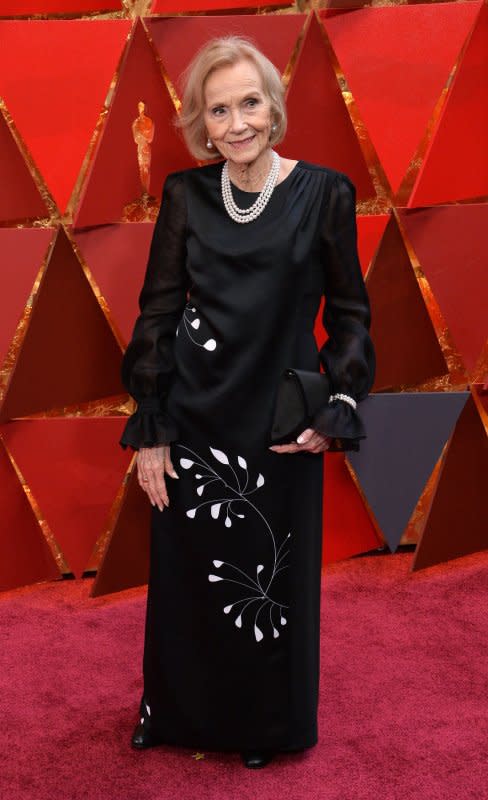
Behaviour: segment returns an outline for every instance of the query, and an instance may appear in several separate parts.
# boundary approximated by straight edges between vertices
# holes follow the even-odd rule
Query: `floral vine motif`
[[[193,343],[209,351],[215,350],[217,346],[216,340],[212,338],[206,339],[203,343],[198,341],[193,335],[193,331],[197,331],[200,327],[201,321],[197,314],[197,309],[190,303],[186,303],[181,320],[185,328],[187,334]],[[179,335],[179,324],[176,330],[176,335]]]
[[[202,481],[196,488],[198,496],[202,496],[207,486],[217,482],[223,487],[225,496],[199,503],[196,507],[187,510],[186,515],[193,520],[200,509],[210,506],[210,515],[213,520],[224,519],[224,524],[228,529],[233,525],[233,519],[244,519],[246,514],[233,509],[234,504],[245,503],[248,509],[260,517],[271,540],[273,548],[273,562],[267,584],[263,583],[260,576],[264,569],[264,564],[257,564],[255,578],[234,564],[217,559],[213,559],[213,566],[220,571],[222,567],[227,568],[230,576],[212,573],[208,575],[208,580],[213,583],[226,581],[249,589],[250,594],[223,607],[224,614],[229,614],[233,609],[238,612],[234,622],[237,628],[242,628],[243,614],[248,607],[258,603],[254,618],[254,633],[257,643],[264,638],[263,630],[257,624],[262,611],[268,608],[269,621],[274,638],[280,637],[278,625],[284,626],[287,622],[282,610],[289,606],[270,597],[269,592],[273,582],[278,574],[289,566],[284,563],[290,551],[284,549],[291,534],[289,533],[278,548],[273,531],[263,514],[248,497],[265,484],[264,476],[259,472],[254,487],[249,488],[249,474],[246,460],[241,456],[237,456],[237,463],[243,472],[242,481],[224,451],[209,447],[210,451],[217,462],[229,468],[232,475],[229,482],[210,464],[186,445],[177,444],[193,458],[181,457],[179,463],[183,469],[189,470],[194,466],[197,470],[194,476],[196,480]]]

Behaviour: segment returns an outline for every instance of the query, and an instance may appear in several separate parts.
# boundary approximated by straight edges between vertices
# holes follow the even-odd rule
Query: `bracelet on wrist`
[[[348,403],[355,410],[357,406],[357,402],[350,396],[346,394],[340,393],[332,394],[329,399],[329,403],[333,402],[336,399],[343,400],[341,401]]]

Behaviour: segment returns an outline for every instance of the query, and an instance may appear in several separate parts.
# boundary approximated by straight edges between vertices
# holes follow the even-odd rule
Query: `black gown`
[[[343,172],[300,161],[276,188],[263,214],[249,224],[236,224],[225,212],[220,188],[221,162],[168,175],[139,302],[140,312],[122,366],[122,381],[139,406],[128,420],[120,444],[134,448],[171,442],[171,457],[179,478],[165,477],[171,505],[162,511],[152,508],[150,567],[143,662],[144,689],[140,717],[165,743],[212,750],[272,749],[285,751],[307,748],[317,743],[323,464],[323,454],[279,454],[268,449],[278,379],[287,367],[319,371],[321,362],[336,391],[364,400],[374,380],[375,356],[369,333],[370,307],[358,259],[354,186]],[[333,438],[331,450],[358,449],[365,432],[357,410],[337,399],[318,412],[312,426]],[[322,294],[327,300],[322,321],[330,337],[319,353],[312,333]],[[258,195],[232,187],[237,204],[247,208]]]

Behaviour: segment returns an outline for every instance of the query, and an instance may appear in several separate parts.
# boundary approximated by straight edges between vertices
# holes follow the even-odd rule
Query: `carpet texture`
[[[280,755],[263,770],[246,770],[237,754],[205,753],[199,757],[193,750],[164,746],[137,753],[129,747],[130,736],[138,718],[146,587],[95,599],[88,597],[93,579],[51,582],[0,594],[2,725],[0,729],[0,797],[12,800],[278,800],[396,800],[488,800],[488,551],[484,551],[414,574],[410,573],[411,553],[362,557],[329,565],[323,578],[321,688],[318,746],[302,754]]]

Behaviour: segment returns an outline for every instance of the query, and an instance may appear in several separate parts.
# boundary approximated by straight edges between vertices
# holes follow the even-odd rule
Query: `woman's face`
[[[270,101],[264,92],[260,75],[253,63],[247,60],[242,60],[231,66],[219,68],[209,75],[205,83],[204,90],[204,119],[208,136],[224,158],[238,165],[245,165],[254,161],[269,148],[269,140],[272,122]]]

